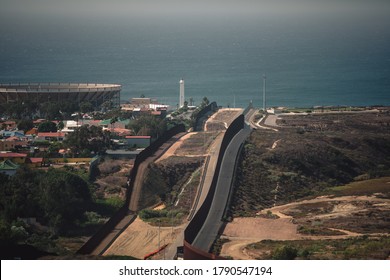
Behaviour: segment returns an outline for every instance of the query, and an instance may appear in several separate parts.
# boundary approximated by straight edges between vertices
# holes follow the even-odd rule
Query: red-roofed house
[[[21,164],[25,163],[27,156],[27,154],[16,153],[8,152],[0,152],[0,161],[10,160],[15,163],[20,164]]]
[[[37,136],[37,140],[41,140],[54,141],[52,140],[63,141],[65,138],[65,133],[63,132],[39,132]]]
[[[21,140],[20,141],[18,137],[10,137],[4,140],[0,140],[0,151],[9,151],[16,148],[18,146],[25,146],[29,143],[27,141]]]
[[[33,128],[31,129],[24,134],[26,135],[37,135],[38,133],[38,129],[37,128]]]
[[[112,133],[116,134],[120,136],[124,136],[131,135],[131,130],[123,128],[107,128],[106,130],[111,132]]]
[[[25,162],[29,167],[41,167],[43,163],[43,158],[27,158]]]
[[[35,125],[40,125],[38,124],[42,123],[47,121],[44,119],[36,119],[38,120],[34,120],[33,123]]]
[[[11,130],[16,128],[16,122],[14,121],[2,121],[4,122],[0,122],[0,130],[3,129],[7,130]]]
[[[125,138],[129,147],[140,147],[144,148],[149,146],[151,141],[151,136],[126,136]]]

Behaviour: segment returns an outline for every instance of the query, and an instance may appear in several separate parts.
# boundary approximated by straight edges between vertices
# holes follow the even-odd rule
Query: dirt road
[[[157,163],[171,156],[175,155],[176,151],[178,150],[185,140],[198,133],[199,132],[190,132],[192,133],[187,133],[187,134],[183,136],[178,140],[161,156],[154,162]]]
[[[323,196],[313,199],[296,202],[278,206],[263,210],[257,214],[271,213],[278,216],[278,219],[272,219],[259,217],[251,218],[235,218],[232,222],[227,224],[221,238],[232,240],[224,244],[221,251],[221,256],[230,256],[236,259],[254,259],[256,256],[247,249],[247,245],[265,240],[290,240],[313,239],[336,239],[345,238],[364,235],[363,234],[343,229],[341,224],[338,228],[328,228],[334,230],[344,233],[344,235],[321,236],[305,235],[297,232],[298,225],[293,222],[293,217],[285,213],[297,211],[300,206],[311,205],[316,206],[320,203],[327,203],[334,204],[333,209],[324,213],[312,214],[308,213],[310,220],[323,220],[332,218],[343,217],[366,211],[364,204],[368,202],[371,203],[380,210],[386,210],[390,209],[390,201],[387,199],[383,199],[372,196],[354,196],[332,197]]]

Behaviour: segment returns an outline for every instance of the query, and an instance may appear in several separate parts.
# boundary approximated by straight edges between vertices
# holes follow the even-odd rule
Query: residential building
[[[28,141],[24,140],[20,140],[20,138],[18,137],[8,137],[10,138],[0,140],[0,151],[10,151],[16,148],[21,147],[27,147]]]
[[[0,152],[0,161],[4,161],[9,160],[13,162],[13,163],[20,164],[24,164],[26,160],[27,156],[27,154],[18,153],[6,152]]]
[[[145,148],[149,146],[151,142],[151,136],[126,136],[125,138],[129,147],[132,147]]]
[[[39,132],[36,138],[36,140],[47,141],[63,141],[65,138],[65,133],[63,132]]]
[[[10,176],[13,176],[16,172],[20,165],[16,164],[10,160],[7,159],[7,160],[0,162],[0,173],[3,173]]]

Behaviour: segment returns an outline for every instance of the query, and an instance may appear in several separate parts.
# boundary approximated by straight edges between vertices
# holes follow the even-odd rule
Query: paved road
[[[278,127],[278,125],[276,123],[278,116],[276,115],[274,115],[268,114],[264,122],[265,125],[274,127]]]
[[[226,205],[228,202],[229,194],[232,189],[232,183],[236,160],[240,147],[244,140],[250,135],[251,130],[248,126],[246,128],[240,131],[232,140],[227,148],[223,158],[213,201],[208,215],[205,222],[198,235],[195,239],[192,245],[205,251],[209,251],[210,248],[215,239],[222,224],[222,220]]]

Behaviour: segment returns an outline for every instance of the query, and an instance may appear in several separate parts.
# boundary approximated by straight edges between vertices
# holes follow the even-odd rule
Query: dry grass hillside
[[[371,179],[390,175],[390,114],[386,113],[364,114],[336,114],[283,117],[280,122],[283,126],[279,131],[265,130],[258,130],[254,131],[245,145],[240,160],[232,210],[232,216],[252,216],[258,211],[276,204],[291,202],[304,197],[322,194],[327,188],[365,179]]]
[[[295,116],[284,116],[278,120],[278,131],[266,130],[255,130],[246,143],[241,156],[233,201],[230,211],[230,221],[226,226],[215,251],[226,257],[237,259],[388,259],[390,255],[390,121],[389,111],[380,113],[334,114]]]

